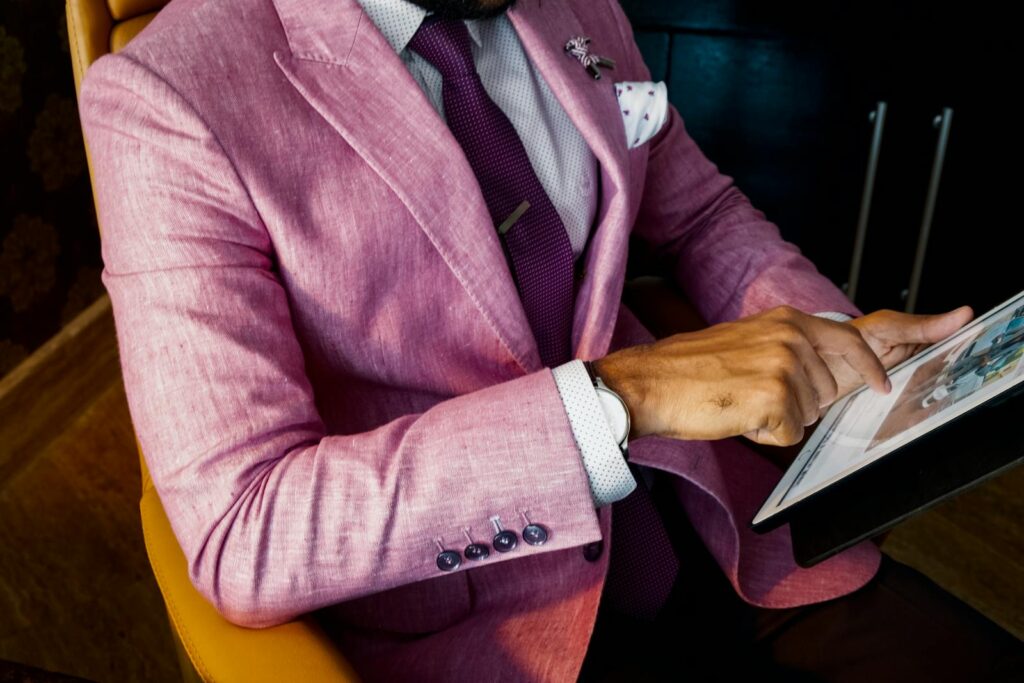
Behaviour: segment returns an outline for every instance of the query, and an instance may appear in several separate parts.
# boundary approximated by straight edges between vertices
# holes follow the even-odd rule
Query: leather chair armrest
[[[174,629],[195,670],[204,681],[244,681],[248,683],[278,683],[283,680],[314,681],[321,683],[354,683],[358,679],[333,642],[310,614],[289,623],[265,629],[247,629],[229,622],[198,592],[189,579],[185,558],[154,488],[144,487],[140,506],[146,549]],[[150,479],[143,465],[144,481]]]

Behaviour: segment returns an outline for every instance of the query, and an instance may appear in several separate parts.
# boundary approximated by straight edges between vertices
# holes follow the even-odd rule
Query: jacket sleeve
[[[778,230],[716,166],[706,158],[686,130],[679,112],[670,104],[667,122],[650,141],[644,191],[633,231],[671,265],[675,279],[709,324],[749,315],[783,304],[811,313],[834,311],[856,316],[861,314],[842,292],[804,257],[796,246],[782,239]],[[608,0],[621,28],[629,78],[646,82],[651,78],[617,0]]]
[[[549,541],[540,547],[521,543],[511,553],[492,553],[487,564],[585,544],[601,538],[588,480],[551,372],[544,370],[439,403],[420,414],[407,415],[365,433],[328,434],[319,414],[291,319],[286,293],[274,269],[271,240],[232,162],[198,112],[155,73],[123,53],[103,57],[90,68],[81,90],[81,117],[91,156],[103,240],[103,280],[112,300],[124,379],[132,419],[156,488],[186,556],[192,582],[228,620],[250,627],[270,626],[327,605],[438,576],[436,538],[447,548],[463,548],[465,526],[490,539],[492,515],[499,515],[508,528],[521,529],[520,510],[549,527]]]

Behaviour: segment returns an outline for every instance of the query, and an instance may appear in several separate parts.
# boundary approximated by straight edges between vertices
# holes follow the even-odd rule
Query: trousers
[[[639,622],[615,612],[604,600],[600,603],[596,625],[579,678],[580,683],[761,680],[765,681],[858,683],[1024,681],[1024,643],[916,571],[884,555],[878,575],[858,591],[828,602],[779,610],[757,608],[739,598],[694,530],[665,478],[658,478],[651,491],[680,558],[681,568],[668,601],[654,622]]]

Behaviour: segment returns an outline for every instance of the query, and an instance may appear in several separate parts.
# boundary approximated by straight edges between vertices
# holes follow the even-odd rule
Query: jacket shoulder
[[[151,71],[188,98],[190,93],[203,90],[217,90],[224,82],[242,79],[249,73],[273,63],[272,52],[287,43],[271,0],[172,0],[154,18],[120,53]]]

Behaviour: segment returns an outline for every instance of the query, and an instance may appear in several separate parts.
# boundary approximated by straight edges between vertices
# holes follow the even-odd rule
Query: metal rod
[[[940,116],[935,117],[933,125],[940,130],[937,143],[919,236],[916,254],[908,290],[905,311],[912,314],[916,306],[936,203],[952,121],[953,111],[950,107],[945,107]]]
[[[874,126],[857,225],[849,275],[846,288],[846,293],[850,300],[854,302],[857,293],[869,217],[871,208],[884,128],[887,105],[886,101],[879,101],[869,116],[869,120],[873,122]]]

